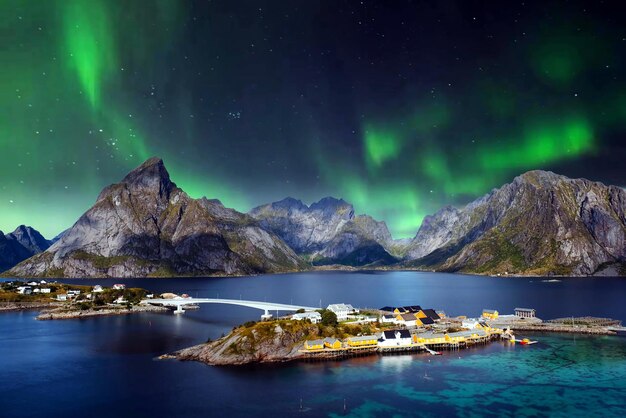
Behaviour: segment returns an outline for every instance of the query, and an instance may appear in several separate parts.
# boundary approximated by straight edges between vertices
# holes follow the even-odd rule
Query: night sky
[[[6,232],[25,222],[50,238],[71,225],[94,202],[101,187],[120,180],[125,173],[153,155],[163,158],[173,180],[193,197],[219,198],[226,205],[245,212],[256,205],[292,196],[309,203],[330,194],[353,203],[357,211],[387,222],[395,238],[414,236],[424,216],[447,204],[462,205],[530,169],[546,169],[574,177],[584,177],[622,186],[626,184],[626,12],[619,3],[418,1],[248,1],[4,0],[0,2],[0,229]]]

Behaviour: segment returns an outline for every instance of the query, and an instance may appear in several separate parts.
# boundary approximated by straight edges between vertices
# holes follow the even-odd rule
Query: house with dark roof
[[[381,322],[384,323],[395,323],[397,322],[396,317],[396,315],[392,314],[386,314],[388,315],[383,315],[381,318]]]
[[[425,318],[418,318],[417,321],[418,321],[417,325],[431,325],[435,324],[434,320],[432,318],[428,317],[423,317]]]
[[[431,309],[424,309],[420,311],[424,314],[423,315],[422,317],[426,317],[430,318],[434,321],[437,321],[441,319],[441,317],[437,314],[435,310]]]
[[[379,341],[379,346],[386,347],[403,346],[412,344],[412,339],[411,335],[409,331],[405,329],[401,330],[389,330],[383,332]]]

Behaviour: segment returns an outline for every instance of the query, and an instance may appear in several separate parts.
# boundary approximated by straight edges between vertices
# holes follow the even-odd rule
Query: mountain
[[[288,198],[254,208],[248,213],[259,221],[261,226],[279,236],[298,253],[317,265],[338,264],[357,266],[376,264],[388,265],[397,261],[388,250],[392,245],[393,241],[385,223],[377,221],[366,215],[355,215],[353,206],[341,199],[327,197],[308,206],[293,198]]]
[[[234,275],[290,271],[304,269],[308,266],[278,237],[260,227],[252,217],[224,207],[218,200],[192,199],[172,182],[161,158],[151,158],[130,173],[119,183],[104,188],[91,208],[47,250],[17,265],[4,275],[21,277],[42,276],[71,277],[130,277],[196,275]]]
[[[40,233],[31,227],[22,225],[13,232],[5,235],[0,230],[0,272],[12,267],[24,260],[36,254],[46,250],[50,246],[50,242],[45,239]]]
[[[29,226],[21,225],[15,229],[12,233],[5,235],[8,239],[16,241],[31,252],[31,255],[45,251],[52,243],[46,239],[36,230]]]
[[[583,179],[571,179],[546,171],[531,171],[515,178],[513,181],[460,209],[446,207],[435,214],[425,218],[421,227],[407,249],[404,264],[410,266],[430,269],[485,274],[567,275],[587,275],[596,274],[607,268],[614,274],[624,273],[626,258],[626,193],[623,189]]]

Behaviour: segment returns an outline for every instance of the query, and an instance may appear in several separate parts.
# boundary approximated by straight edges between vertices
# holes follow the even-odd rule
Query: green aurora
[[[296,2],[285,11],[278,2],[199,4],[175,1],[53,0],[42,2],[7,0],[0,3],[0,72],[0,144],[2,151],[0,210],[0,228],[5,232],[28,223],[50,238],[68,227],[93,203],[100,189],[155,154],[163,158],[174,181],[193,197],[208,196],[244,212],[259,204],[292,196],[309,203],[330,194],[353,203],[357,211],[386,221],[395,238],[413,237],[425,216],[448,204],[462,205],[528,170],[541,169],[623,185],[622,163],[626,150],[619,140],[626,133],[625,34],[619,22],[600,26],[598,17],[573,7],[557,22],[529,10],[510,27],[502,23],[512,16],[483,13],[473,20],[465,13],[452,13],[448,17],[458,30],[453,34],[401,11],[379,20],[402,19],[408,24],[381,38],[381,29],[365,10],[355,10],[323,3]],[[430,43],[419,42],[420,29],[433,35]],[[335,27],[325,36],[320,28]]]

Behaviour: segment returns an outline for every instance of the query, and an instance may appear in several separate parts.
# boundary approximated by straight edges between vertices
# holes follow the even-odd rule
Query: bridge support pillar
[[[174,310],[174,314],[183,314],[185,312],[182,307],[182,305],[177,305],[177,307],[175,311]]]
[[[264,314],[261,316],[261,320],[268,320],[272,318],[272,313],[271,315],[267,309],[266,309]]]

